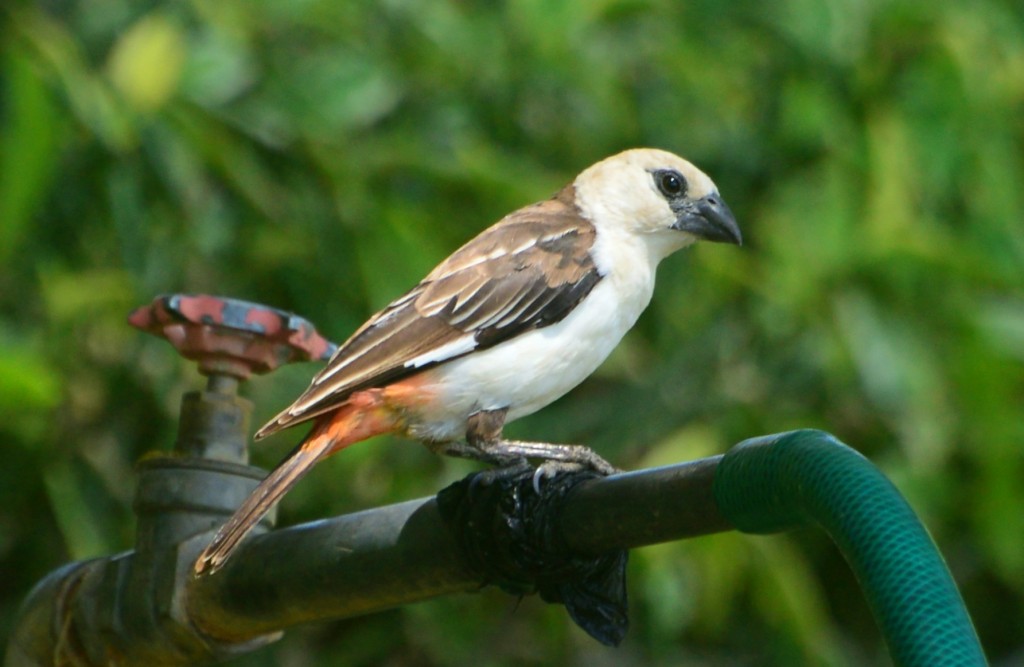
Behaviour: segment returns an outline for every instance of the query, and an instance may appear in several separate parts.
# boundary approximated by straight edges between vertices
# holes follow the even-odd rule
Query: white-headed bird
[[[197,574],[217,570],[271,506],[321,459],[347,446],[379,434],[395,433],[419,440],[435,451],[506,465],[526,457],[576,462],[607,472],[611,467],[586,447],[502,440],[502,425],[543,408],[579,384],[597,368],[636,321],[653,296],[656,266],[664,257],[699,240],[741,244],[740,229],[711,179],[685,159],[659,149],[632,149],[592,165],[550,199],[512,212],[450,255],[413,288],[373,316],[343,344],[302,395],[255,434],[258,439],[305,421],[315,422],[310,434],[271,472],[216,535],[194,565]]]

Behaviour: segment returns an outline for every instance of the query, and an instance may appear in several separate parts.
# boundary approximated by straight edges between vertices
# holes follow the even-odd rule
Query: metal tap
[[[181,665],[226,657],[278,639],[280,633],[270,633],[242,643],[226,643],[203,635],[188,618],[183,597],[193,561],[212,531],[224,522],[266,473],[248,464],[248,441],[252,403],[238,395],[239,385],[255,374],[267,373],[288,362],[328,358],[336,347],[319,335],[309,322],[296,315],[253,303],[206,295],[172,295],[159,297],[129,315],[130,325],[168,340],[182,356],[197,363],[199,372],[207,377],[206,389],[186,393],[182,398],[178,434],[172,452],[147,455],[137,465],[138,476],[134,507],[137,517],[136,542],[132,551],[61,566],[38,583],[24,604],[6,655],[5,665]],[[270,513],[257,530],[264,533],[271,528],[275,517]]]

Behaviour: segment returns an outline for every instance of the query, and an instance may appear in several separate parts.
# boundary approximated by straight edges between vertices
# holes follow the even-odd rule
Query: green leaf
[[[26,229],[35,216],[53,178],[59,158],[61,122],[49,92],[26,55],[18,48],[9,48],[6,53],[1,65],[7,72],[8,104],[0,126],[0,263],[4,263],[19,247],[25,235]]]
[[[116,88],[136,110],[146,113],[154,112],[167,103],[176,92],[181,77],[186,51],[184,35],[171,19],[159,13],[153,13],[142,18],[121,35],[111,53],[108,64],[109,75]]]

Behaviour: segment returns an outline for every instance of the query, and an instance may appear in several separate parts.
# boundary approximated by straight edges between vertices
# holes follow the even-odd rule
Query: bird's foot
[[[467,421],[466,442],[451,442],[437,443],[431,448],[444,454],[486,462],[497,467],[480,475],[477,483],[486,484],[523,475],[529,468],[528,459],[540,459],[544,462],[533,472],[533,486],[539,493],[541,481],[555,477],[558,473],[590,470],[605,476],[618,472],[616,468],[588,447],[580,445],[546,443],[503,439],[501,433],[507,414],[507,408],[492,410],[482,410],[470,415]]]
[[[550,478],[555,472],[588,469],[603,475],[609,475],[620,471],[602,457],[588,447],[580,445],[561,444],[507,440],[499,440],[489,445],[488,452],[510,457],[543,459],[545,463],[540,466],[554,472],[543,475]]]
[[[528,458],[543,459],[542,463],[534,470],[532,484],[534,491],[540,494],[542,481],[555,478],[558,474],[590,470],[605,476],[618,472],[616,468],[587,446],[520,441],[500,440],[490,444],[487,451],[505,456],[516,456],[523,460]]]

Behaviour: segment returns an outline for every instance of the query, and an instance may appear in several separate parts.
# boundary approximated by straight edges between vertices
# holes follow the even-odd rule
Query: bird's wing
[[[255,434],[258,439],[334,409],[355,391],[384,385],[438,364],[499,343],[528,330],[559,322],[588,294],[601,277],[590,254],[596,232],[592,224],[580,215],[574,204],[574,189],[570,184],[551,199],[514,212],[466,244],[433,270],[420,284],[376,314],[339,348],[326,367],[315,377],[307,391]]]

